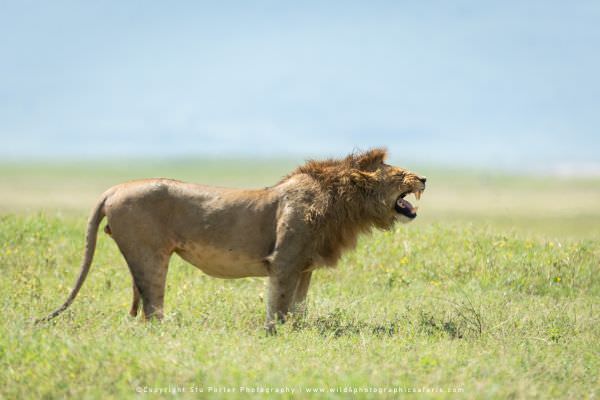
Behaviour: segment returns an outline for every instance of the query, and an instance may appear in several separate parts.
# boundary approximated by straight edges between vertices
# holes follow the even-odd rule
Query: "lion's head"
[[[360,189],[357,193],[366,212],[365,216],[371,217],[373,222],[377,227],[385,229],[389,228],[397,221],[404,223],[412,221],[417,215],[417,209],[405,197],[413,193],[418,200],[425,189],[426,178],[402,168],[397,167],[385,163],[387,152],[383,149],[374,149],[366,152],[348,156],[350,163],[358,171],[353,171],[351,174],[355,183]]]
[[[416,217],[417,208],[404,198],[412,192],[418,200],[425,189],[426,178],[411,172],[405,169],[386,164],[387,150],[379,148],[371,150],[359,153],[354,153],[342,159],[310,160],[304,165],[296,169],[290,176],[298,174],[307,174],[317,181],[328,196],[326,204],[321,204],[320,211],[324,214],[329,214],[334,211],[340,211],[346,213],[354,219],[372,223],[380,228],[390,228],[395,221],[410,222]]]
[[[390,165],[385,163],[386,151],[381,149],[376,149],[358,155],[357,157],[361,179],[357,179],[358,184],[363,188],[363,204],[368,211],[377,226],[383,228],[389,228],[396,221],[404,223],[412,221],[417,215],[417,209],[405,198],[410,194],[414,194],[417,201],[425,189],[426,178],[402,168]],[[369,201],[370,197],[379,200],[378,202]]]
[[[309,176],[319,189],[307,211],[306,218],[315,227],[322,243],[320,254],[326,259],[337,260],[343,248],[354,245],[357,234],[375,227],[382,229],[389,229],[397,222],[411,222],[417,215],[417,209],[405,197],[412,193],[418,199],[424,190],[426,178],[406,170],[385,163],[387,153],[385,149],[377,148],[362,152],[354,153],[342,159],[311,160],[299,167],[284,179],[284,181],[298,175]]]

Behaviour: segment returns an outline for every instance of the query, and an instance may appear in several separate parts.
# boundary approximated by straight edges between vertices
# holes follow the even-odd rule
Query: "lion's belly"
[[[223,278],[262,277],[268,275],[268,271],[265,264],[259,259],[243,253],[230,250],[219,249],[211,246],[199,245],[189,245],[184,249],[180,249],[176,251],[183,259],[195,266],[207,274],[214,277]]]

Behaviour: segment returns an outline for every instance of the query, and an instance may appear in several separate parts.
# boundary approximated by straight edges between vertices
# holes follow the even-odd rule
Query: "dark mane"
[[[355,152],[341,159],[330,158],[323,160],[318,160],[310,159],[303,165],[298,167],[283,179],[284,180],[298,174],[306,174],[319,181],[326,183],[331,180],[335,180],[336,176],[346,173],[352,170],[373,171],[377,169],[379,165],[384,162],[387,156],[387,150],[383,148],[376,148],[362,152]]]

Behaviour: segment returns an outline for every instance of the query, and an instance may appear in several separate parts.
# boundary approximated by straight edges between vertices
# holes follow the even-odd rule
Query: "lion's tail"
[[[85,254],[80,269],[80,274],[73,288],[66,301],[61,306],[45,317],[36,320],[35,324],[51,320],[67,309],[75,299],[87,276],[91,266],[95,250],[99,225],[105,215],[104,206],[107,196],[105,195],[98,203],[93,210],[88,222],[87,229]]]

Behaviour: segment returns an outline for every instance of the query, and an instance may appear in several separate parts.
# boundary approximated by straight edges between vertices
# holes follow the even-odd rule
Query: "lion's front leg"
[[[290,309],[298,282],[299,274],[295,272],[290,272],[286,274],[281,273],[270,275],[268,285],[266,329],[269,334],[276,333],[276,322],[285,322],[286,316]]]
[[[309,226],[305,224],[304,217],[305,213],[301,207],[294,207],[290,202],[282,205],[279,211],[280,215],[277,225],[275,246],[272,252],[264,261],[268,263],[269,277],[267,303],[266,329],[268,333],[275,333],[277,321],[285,322],[286,316],[291,309],[302,272],[310,266],[310,259],[307,255],[307,251],[310,247],[312,233]]]
[[[292,312],[296,314],[302,315],[306,314],[306,298],[312,275],[312,271],[305,271],[300,274],[294,296],[292,308]]]

